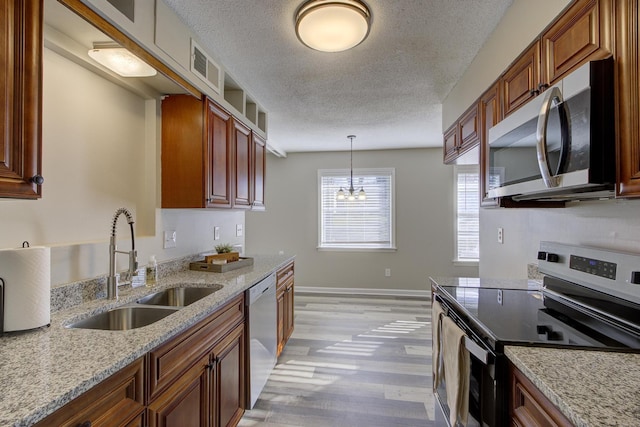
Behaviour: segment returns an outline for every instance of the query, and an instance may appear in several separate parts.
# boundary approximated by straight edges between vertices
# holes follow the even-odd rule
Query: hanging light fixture
[[[361,43],[367,36],[370,30],[371,14],[366,4],[359,0],[310,0],[300,6],[296,13],[295,24],[296,34],[302,43],[311,48],[322,52],[338,52],[350,49]]]
[[[157,75],[157,71],[128,50],[124,48],[116,43],[103,43],[95,42],[92,49],[88,51],[88,55],[97,62],[123,77],[149,77]]]
[[[351,157],[350,166],[350,186],[347,193],[341,186],[338,191],[336,197],[337,200],[347,200],[351,201],[356,200],[366,200],[366,194],[363,187],[356,193],[353,184],[353,139],[357,136],[353,135],[350,135],[346,137],[349,138],[351,147],[350,150],[350,159]]]

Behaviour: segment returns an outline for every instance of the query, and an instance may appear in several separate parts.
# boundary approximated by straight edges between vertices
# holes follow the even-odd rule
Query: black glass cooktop
[[[464,323],[472,322],[474,331],[495,349],[501,350],[501,346],[511,344],[586,348],[608,350],[631,351],[640,349],[640,337],[628,333],[590,316],[545,294],[539,290],[524,290],[442,286],[438,293],[459,314],[465,317]]]

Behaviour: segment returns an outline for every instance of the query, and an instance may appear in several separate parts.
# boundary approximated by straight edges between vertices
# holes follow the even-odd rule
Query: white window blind
[[[479,175],[477,166],[455,166],[456,195],[456,259],[460,261],[479,261],[479,203],[480,205]]]
[[[366,249],[393,248],[393,207],[394,169],[359,170],[354,170],[353,185],[356,195],[361,187],[366,191],[366,200],[337,200],[336,194],[341,187],[347,192],[350,186],[350,170],[319,170],[320,219],[319,234],[319,248],[343,248]]]

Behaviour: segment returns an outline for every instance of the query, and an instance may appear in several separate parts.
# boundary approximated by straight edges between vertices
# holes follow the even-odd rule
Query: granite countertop
[[[226,302],[293,259],[290,255],[254,257],[254,265],[225,273],[214,273],[194,271],[181,271],[161,279],[153,288],[142,287],[138,288],[120,289],[120,297],[118,301],[99,299],[51,314],[51,326],[24,332],[4,334],[0,339],[0,426],[30,426],[162,343],[204,318]],[[128,331],[109,331],[78,329],[65,329],[65,325],[105,310],[132,302],[144,295],[173,286],[204,286],[216,284],[223,285],[222,289],[148,326]]]
[[[640,354],[564,349],[506,346],[505,354],[541,391],[577,427],[630,426],[638,425],[640,418],[640,395],[637,390],[640,386]]]

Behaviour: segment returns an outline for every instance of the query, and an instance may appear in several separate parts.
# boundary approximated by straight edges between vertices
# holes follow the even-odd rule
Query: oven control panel
[[[616,274],[617,264],[615,263],[575,255],[571,255],[569,268],[579,271],[614,280],[616,279]]]

